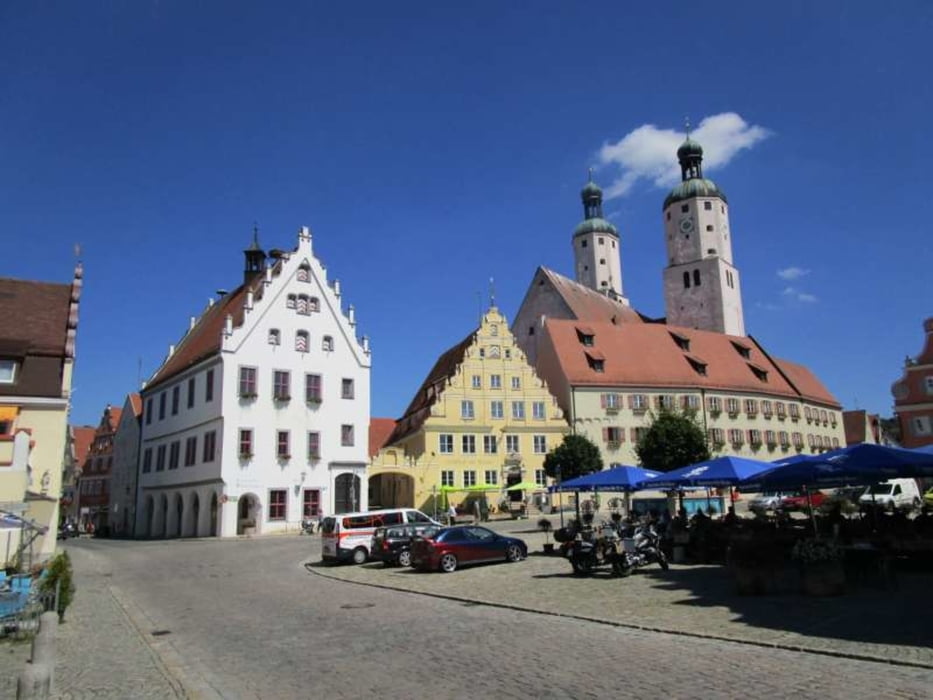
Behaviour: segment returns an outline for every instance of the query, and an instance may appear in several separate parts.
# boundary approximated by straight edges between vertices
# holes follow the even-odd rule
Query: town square
[[[0,267],[0,697],[34,698],[508,697],[737,697],[928,697],[933,674],[933,341],[924,217],[929,95],[921,68],[931,7],[907,0],[883,14],[872,2],[759,8],[728,0],[713,14],[678,1],[670,7],[507,3],[457,7],[417,2],[349,8],[307,3],[168,3],[18,5],[3,11],[9,99],[3,141],[6,254]]]

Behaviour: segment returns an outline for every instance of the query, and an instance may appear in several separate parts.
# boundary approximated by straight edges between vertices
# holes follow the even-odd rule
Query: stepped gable
[[[430,413],[430,407],[437,401],[439,396],[444,390],[446,381],[454,375],[458,366],[462,363],[467,348],[475,341],[476,329],[463,340],[443,353],[439,358],[418,390],[402,417],[398,421],[392,433],[384,444],[391,445],[420,428]]]
[[[386,443],[388,438],[393,432],[396,425],[396,420],[389,418],[371,418],[369,428],[369,456],[373,458]]]
[[[65,355],[72,285],[21,280],[9,278],[0,278],[0,316],[4,321],[0,339],[0,351],[17,355],[41,355],[61,357]]]
[[[662,324],[646,323],[613,324],[603,322],[548,319],[544,326],[556,359],[570,383],[578,385],[696,388],[750,392],[806,399],[834,406],[840,405],[810,371],[798,364],[772,360],[754,339]],[[583,336],[592,336],[592,345],[583,345]],[[593,364],[603,362],[602,371],[596,371]]]
[[[574,318],[587,321],[600,321],[615,322],[641,323],[645,320],[641,315],[629,306],[602,293],[589,288],[545,267],[540,269],[564,302]]]

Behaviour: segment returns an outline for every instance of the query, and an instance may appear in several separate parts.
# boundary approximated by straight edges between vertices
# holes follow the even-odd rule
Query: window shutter
[[[628,405],[629,409],[635,408],[634,407],[634,395],[630,394],[629,396],[628,394]]]
[[[609,440],[609,429],[607,428],[603,428],[602,431],[602,438],[604,442],[608,442]]]
[[[604,410],[607,406],[607,394],[602,394],[600,395],[601,401],[601,406]]]
[[[617,430],[618,435],[618,439],[620,443],[626,441],[625,432],[624,428],[619,427]]]

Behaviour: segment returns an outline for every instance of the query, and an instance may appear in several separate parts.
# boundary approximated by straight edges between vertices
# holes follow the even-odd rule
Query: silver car
[[[748,506],[749,510],[756,511],[771,511],[779,509],[783,498],[789,494],[778,491],[765,491],[749,501]]]

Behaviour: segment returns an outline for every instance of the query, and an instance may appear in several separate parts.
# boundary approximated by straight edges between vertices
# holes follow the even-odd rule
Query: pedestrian
[[[454,525],[455,523],[457,512],[455,506],[451,503],[449,506],[448,511],[449,525]]]
[[[474,502],[474,524],[479,524],[481,521],[481,509],[479,499]]]

